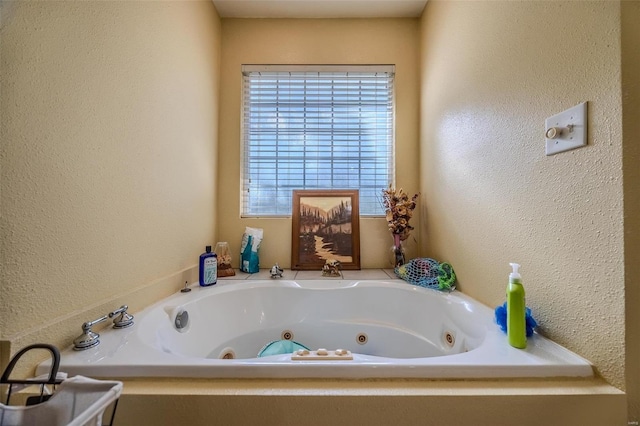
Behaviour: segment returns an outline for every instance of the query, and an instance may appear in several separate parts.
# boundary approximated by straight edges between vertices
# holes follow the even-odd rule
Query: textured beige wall
[[[240,59],[223,70],[222,119],[231,122],[220,129],[219,171],[217,167],[217,88],[220,23],[210,2],[1,2],[0,67],[2,274],[0,284],[0,338],[28,344],[28,336],[58,332],[56,324],[80,325],[75,318],[126,295],[135,295],[141,305],[149,294],[170,290],[171,281],[193,274],[192,266],[202,246],[216,239],[228,239],[236,249],[245,222],[238,220],[238,187],[227,189],[238,177]],[[505,3],[443,5],[431,0],[423,20],[422,173],[424,233],[434,255],[448,258],[456,266],[464,290],[491,305],[501,302],[508,260],[522,260],[530,301],[551,336],[596,362],[607,379],[620,386],[621,321],[622,290],[621,276],[621,178],[619,102],[614,86],[619,88],[619,57],[610,51],[617,43],[616,5],[520,4],[521,11]],[[234,391],[243,397],[205,398],[206,392],[188,383],[183,397],[162,399],[128,384],[117,422],[143,424],[155,413],[195,417],[204,425],[216,416],[236,422],[239,416],[274,424],[343,420],[363,413],[371,424],[447,422],[454,411],[475,424],[499,424],[506,403],[520,414],[521,424],[603,424],[602,418],[620,423],[621,396],[591,383],[419,383],[415,392],[403,381],[377,399],[363,391],[342,399],[355,384],[331,383],[329,391],[308,392],[311,399],[280,398],[274,406],[271,387],[254,392],[242,383]],[[260,38],[241,38],[248,24],[229,21],[244,43],[225,40],[239,57],[248,49],[254,61],[283,62],[399,62],[398,156],[406,167],[398,173],[398,183],[411,191],[417,190],[418,75],[417,22],[402,20],[381,22],[349,21],[259,22],[268,29],[254,34],[272,37],[281,47],[265,51]],[[550,159],[541,156],[542,119],[580,100],[590,100],[596,115],[588,148]],[[265,262],[289,257],[290,224],[287,220],[251,221],[255,227],[266,223]],[[363,255],[380,262],[389,239],[382,219],[363,221]],[[555,11],[566,18],[568,11],[581,22],[567,40],[545,26]],[[580,77],[579,84],[541,60],[549,49],[557,62],[567,56]],[[516,134],[509,144],[491,145],[493,139],[479,131],[494,127],[503,140],[506,122]],[[218,234],[215,229],[216,173],[220,177]],[[586,312],[593,309],[608,328],[590,322]],[[561,186],[545,198],[541,193],[544,182]],[[579,181],[576,188],[560,182],[565,172]],[[453,136],[451,124],[473,124],[474,136],[462,125]],[[561,78],[549,88],[539,79],[551,75]],[[558,217],[583,219],[574,226],[565,225]],[[549,225],[537,216],[546,208],[551,216]],[[356,41],[346,42],[344,34],[357,34]],[[541,41],[536,34],[540,26],[547,30]],[[301,394],[297,385],[285,396]],[[533,185],[524,197],[517,190]],[[633,169],[625,161],[625,178]],[[581,198],[588,187],[590,202]],[[601,360],[608,349],[611,361]]]
[[[625,1],[621,3],[622,39],[622,86],[623,108],[623,163],[624,185],[625,267],[626,325],[626,368],[629,420],[640,421],[640,310],[638,306],[640,299],[640,287],[637,282],[640,275],[640,167],[640,95],[640,2]]]
[[[174,276],[178,287],[183,270],[194,265],[205,246],[215,240],[218,87],[220,44],[220,21],[211,1],[117,2],[2,1],[1,96],[2,131],[1,186],[2,278],[1,282],[0,329],[1,338],[26,344],[24,337],[34,333],[44,340],[61,345],[71,344],[37,332],[43,327],[63,321],[81,312],[92,316],[101,304]],[[77,335],[81,322],[72,326]]]
[[[418,190],[418,107],[419,103],[418,82],[418,63],[419,21],[415,19],[365,19],[361,20],[265,19],[224,19],[221,82],[220,151],[218,195],[220,205],[217,218],[218,235],[221,240],[228,241],[234,253],[239,253],[240,240],[246,226],[264,228],[265,236],[260,252],[261,267],[269,267],[275,262],[286,268],[290,267],[291,253],[291,219],[240,219],[240,154],[241,140],[240,127],[242,64],[396,64],[396,184],[411,193]],[[389,267],[388,250],[393,243],[383,217],[375,218],[361,218],[360,225],[362,267],[367,268]],[[420,244],[416,242],[408,242],[409,256],[416,254]],[[413,235],[417,238],[420,232],[417,228]],[[418,228],[418,219],[411,224]],[[237,254],[233,263],[239,263]]]
[[[454,2],[429,0],[422,18],[421,109],[421,176],[423,235],[427,255],[449,260],[459,276],[460,289],[492,307],[503,302],[510,262],[520,262],[528,300],[544,334],[590,360],[610,383],[625,388],[624,360],[625,347],[621,93],[620,88],[620,4],[616,2],[510,2]],[[544,155],[544,119],[582,101],[589,101],[588,147],[549,157]]]

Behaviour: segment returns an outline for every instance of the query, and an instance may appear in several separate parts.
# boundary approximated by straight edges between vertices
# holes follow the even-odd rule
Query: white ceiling
[[[427,0],[212,0],[221,18],[365,18],[406,17],[419,17],[426,4]]]

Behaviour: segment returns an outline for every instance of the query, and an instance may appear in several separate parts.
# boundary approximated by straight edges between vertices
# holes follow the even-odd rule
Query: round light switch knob
[[[555,139],[561,136],[563,132],[563,128],[557,127],[552,127],[546,130],[545,137],[548,139]]]

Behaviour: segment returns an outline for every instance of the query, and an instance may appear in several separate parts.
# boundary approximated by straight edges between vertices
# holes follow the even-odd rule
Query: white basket
[[[105,409],[117,400],[121,394],[123,386],[122,382],[116,381],[102,381],[80,376],[75,376],[62,382],[57,388],[53,396],[45,402],[30,406],[8,406],[0,403],[0,426],[28,426],[32,425],[45,426],[82,426],[86,425],[95,426],[100,426]]]

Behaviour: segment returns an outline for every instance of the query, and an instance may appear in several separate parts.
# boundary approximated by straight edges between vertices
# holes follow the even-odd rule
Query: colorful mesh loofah
[[[417,258],[411,260],[405,264],[395,268],[394,271],[397,276],[411,284],[442,291],[451,291],[455,290],[456,275],[451,265],[447,263],[442,263],[430,258]]]

